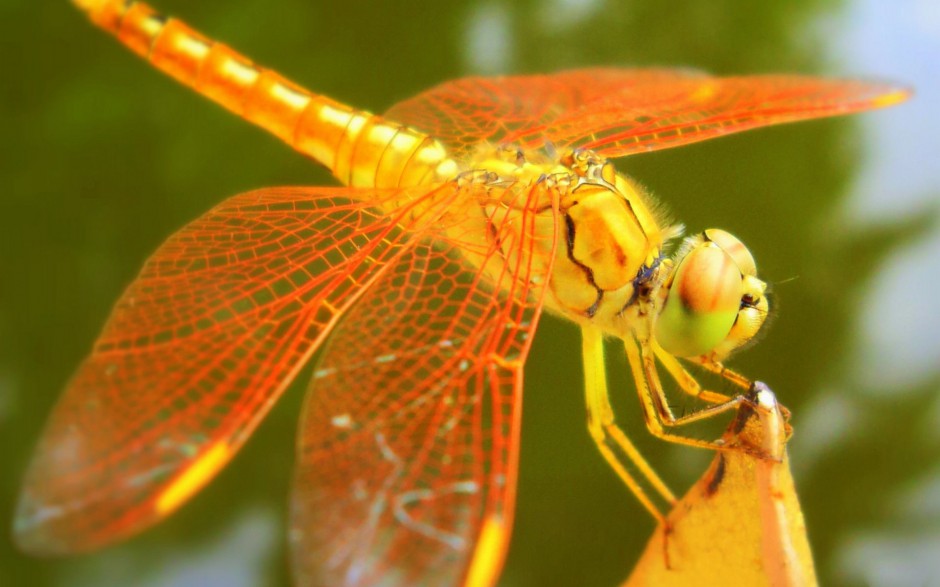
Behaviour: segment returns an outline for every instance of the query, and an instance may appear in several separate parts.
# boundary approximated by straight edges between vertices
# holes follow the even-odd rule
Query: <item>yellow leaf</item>
[[[760,586],[785,587],[817,584],[813,562],[804,522],[787,459],[786,444],[789,434],[785,411],[768,388],[759,383],[752,402],[743,406],[723,437],[730,450],[718,452],[710,467],[701,478],[675,506],[668,516],[668,526],[658,526],[624,587],[654,586]]]

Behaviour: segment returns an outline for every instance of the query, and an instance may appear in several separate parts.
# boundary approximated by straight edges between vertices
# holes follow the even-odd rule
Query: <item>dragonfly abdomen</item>
[[[342,106],[334,102],[320,106],[307,113],[298,129],[295,147],[304,152],[315,153],[314,158],[330,168],[335,177],[347,185],[362,187],[384,187],[413,186],[452,179],[458,172],[458,167],[439,142],[424,134],[407,127],[391,123],[376,115]]]
[[[146,4],[129,0],[75,0],[96,24],[115,35],[120,41],[160,70],[235,113],[260,126],[325,166],[344,184],[362,187],[392,187],[417,185],[450,178],[457,173],[457,167],[439,142],[411,128],[389,123],[369,112],[357,110],[306,90],[270,70],[259,66],[225,45],[207,38],[178,20],[165,17]]]

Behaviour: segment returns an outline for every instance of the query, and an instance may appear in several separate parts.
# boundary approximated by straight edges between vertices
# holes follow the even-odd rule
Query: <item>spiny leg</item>
[[[665,501],[672,507],[676,500],[673,494],[616,423],[613,411],[609,401],[604,360],[603,336],[599,329],[592,326],[582,326],[582,353],[585,376],[585,389],[588,412],[588,426],[591,435],[604,458],[647,510],[661,523],[665,523],[665,517],[639,482],[627,469],[627,463],[632,464],[661,497]]]
[[[696,357],[691,360],[708,371],[725,379],[735,385],[746,390],[747,395],[759,391],[757,387],[764,384],[752,380],[724,366],[721,362],[705,357]],[[787,436],[793,433],[789,423],[791,412],[787,407],[778,403],[778,408],[782,413],[788,429]]]
[[[703,401],[714,404],[722,404],[732,401],[734,397],[702,388],[698,382],[682,365],[678,359],[664,350],[652,340],[653,349],[657,358],[684,392]],[[731,383],[745,390],[747,395],[757,392],[755,386],[758,382],[752,381],[746,377],[726,367],[720,362],[704,357],[696,357],[689,360],[701,366],[708,371],[725,379]],[[706,418],[715,414],[711,409],[704,409],[683,418],[673,418],[673,425],[679,425]],[[781,404],[777,404],[786,421],[790,419],[790,410]],[[728,409],[720,406],[716,406],[718,413],[722,413]],[[739,403],[743,400],[734,400]]]
[[[746,396],[736,396],[723,403],[706,408],[685,416],[676,417],[670,409],[656,369],[655,358],[652,354],[643,351],[643,344],[631,337],[623,341],[644,412],[645,420],[650,433],[659,438],[674,443],[714,450],[720,450],[728,448],[719,442],[694,438],[666,431],[664,427],[676,427],[711,418],[737,408],[741,403],[750,401]]]
[[[704,357],[696,357],[691,360],[708,371],[725,379],[737,386],[747,391],[751,391],[754,384],[750,379],[726,367],[720,362]]]
[[[682,365],[676,357],[663,350],[655,341],[651,341],[655,355],[670,374],[682,391],[700,400],[713,404],[722,404],[729,401],[733,398],[727,395],[702,388],[698,382]]]

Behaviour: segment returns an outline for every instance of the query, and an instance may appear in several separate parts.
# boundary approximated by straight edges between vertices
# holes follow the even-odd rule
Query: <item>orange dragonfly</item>
[[[501,569],[512,525],[519,447],[523,365],[543,308],[582,326],[589,428],[605,459],[658,520],[675,498],[618,427],[608,401],[603,361],[603,337],[622,339],[651,432],[665,439],[714,449],[722,446],[678,434],[678,426],[732,409],[748,399],[702,389],[678,358],[750,390],[752,383],[720,362],[758,333],[768,310],[767,296],[750,253],[734,236],[714,228],[686,240],[671,259],[664,251],[681,230],[665,223],[651,197],[607,159],[673,147],[766,125],[848,113],[896,104],[908,93],[892,85],[794,76],[711,77],[691,70],[585,69],[546,75],[466,79],[445,83],[376,116],[313,94],[140,2],[129,0],[75,0],[93,21],[159,69],[271,133],[330,169],[346,187],[269,188],[231,197],[172,236],[149,260],[118,302],[103,332],[55,407],[25,479],[14,528],[17,543],[26,551],[51,555],[91,550],[130,536],[175,511],[229,462],[308,359],[321,351],[302,414],[290,525],[295,577],[301,585],[489,585]],[[657,371],[660,364],[682,389],[703,401],[701,410],[678,418],[670,411]]]

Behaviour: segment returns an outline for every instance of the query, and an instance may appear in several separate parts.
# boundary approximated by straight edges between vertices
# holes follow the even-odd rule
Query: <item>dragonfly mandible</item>
[[[581,325],[589,429],[605,459],[657,520],[675,498],[617,424],[607,396],[603,338],[622,340],[651,433],[667,440],[711,448],[717,445],[679,434],[681,425],[733,409],[744,399],[703,389],[683,362],[719,374],[746,391],[751,381],[725,368],[722,361],[758,333],[769,309],[766,293],[748,249],[731,234],[714,228],[686,239],[671,257],[665,253],[681,232],[664,221],[650,195],[609,163],[612,158],[679,146],[766,125],[873,109],[904,101],[907,91],[888,84],[782,75],[719,78],[684,69],[582,69],[546,75],[462,79],[437,86],[377,116],[316,95],[140,2],[129,0],[75,0],[93,21],[156,67],[330,169],[344,187],[267,188],[231,197],[179,231],[160,247],[120,298],[99,338],[55,407],[26,475],[15,523],[16,541],[26,551],[49,554],[88,551],[130,536],[175,511],[229,462],[308,359],[322,352],[302,410],[290,525],[295,576],[301,585],[487,585],[496,581],[512,527],[519,449],[523,365],[543,309]],[[659,378],[659,367],[706,407],[678,417],[670,409]]]

